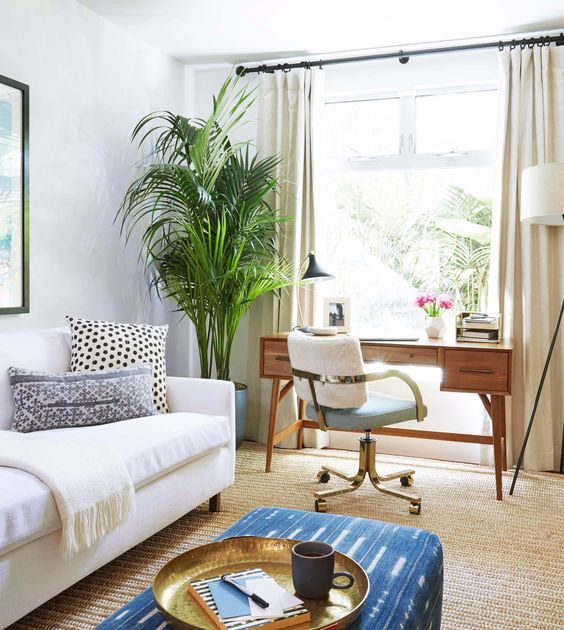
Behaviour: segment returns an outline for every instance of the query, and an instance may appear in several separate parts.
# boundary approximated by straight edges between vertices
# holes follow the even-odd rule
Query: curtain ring
[[[504,50],[504,45],[502,41],[499,41],[498,45],[498,49],[500,52]]]
[[[524,39],[520,41],[519,46],[520,50],[524,50],[525,49],[527,40],[525,39]]]
[[[322,70],[323,70],[323,61],[321,58],[319,61],[319,69]]]
[[[288,63],[284,63],[283,65],[282,63],[281,70],[285,73],[291,72],[290,71],[289,65]]]
[[[515,49],[517,45],[516,41],[517,40],[513,39],[510,44],[509,50],[511,51]]]

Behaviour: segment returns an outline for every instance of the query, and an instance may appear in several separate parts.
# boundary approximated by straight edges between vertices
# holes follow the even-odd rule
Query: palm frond
[[[135,236],[141,243],[140,256],[155,272],[152,286],[160,297],[172,299],[195,327],[199,350],[202,377],[210,377],[215,367],[217,377],[228,379],[232,343],[241,318],[256,299],[268,292],[278,292],[294,284],[295,270],[279,256],[276,243],[285,220],[268,202],[280,185],[273,175],[280,161],[277,156],[259,159],[251,154],[248,142],[233,144],[229,136],[246,115],[254,99],[254,91],[240,86],[238,78],[230,77],[215,96],[211,115],[207,120],[190,119],[168,112],[156,112],[141,119],[133,131],[132,138],[146,154],[139,164],[140,172],[128,189],[117,215],[121,232],[127,242]]]

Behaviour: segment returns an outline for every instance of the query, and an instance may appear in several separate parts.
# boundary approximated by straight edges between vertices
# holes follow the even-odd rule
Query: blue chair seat
[[[388,425],[417,419],[415,401],[376,392],[369,392],[369,399],[364,405],[358,408],[336,409],[322,406],[327,426],[332,428],[363,431]],[[310,400],[306,407],[306,416],[312,420],[317,420],[314,404]],[[428,410],[425,406],[425,416]]]

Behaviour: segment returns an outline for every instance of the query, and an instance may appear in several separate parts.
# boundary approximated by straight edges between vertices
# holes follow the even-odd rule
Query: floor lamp
[[[557,226],[564,227],[564,163],[549,163],[531,167],[524,170],[522,174],[521,201],[521,220],[528,223],[549,226]],[[512,495],[522,464],[525,451],[541,395],[560,327],[564,311],[564,299],[563,299],[534,401],[529,421],[513,478],[509,494]],[[564,429],[563,434],[560,464],[560,472],[563,472],[564,462]]]

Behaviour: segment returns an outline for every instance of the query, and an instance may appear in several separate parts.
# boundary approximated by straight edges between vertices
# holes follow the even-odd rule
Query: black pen
[[[247,596],[258,605],[263,608],[268,608],[270,604],[256,594],[252,592],[248,589],[234,581],[233,579],[225,575],[221,576],[222,581],[234,587],[241,592]]]

